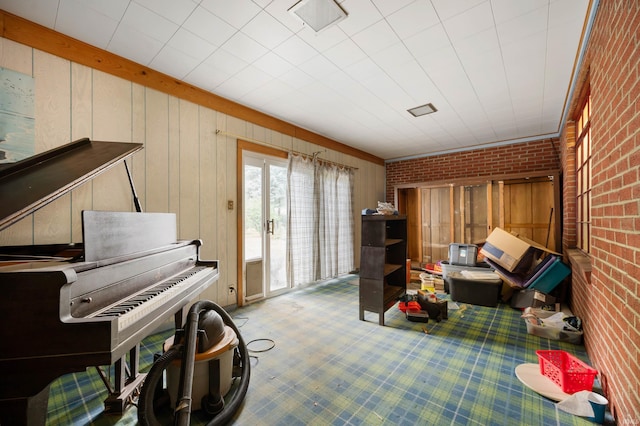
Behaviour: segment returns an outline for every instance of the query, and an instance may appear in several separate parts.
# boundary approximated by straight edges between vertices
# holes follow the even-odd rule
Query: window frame
[[[590,119],[592,105],[590,93],[587,93],[579,109],[575,122],[575,176],[576,198],[576,247],[588,255],[591,250],[591,207],[592,185],[592,145]]]

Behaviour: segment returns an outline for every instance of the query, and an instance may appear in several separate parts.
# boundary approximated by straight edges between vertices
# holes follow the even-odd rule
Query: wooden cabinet
[[[405,215],[362,215],[362,222],[361,252],[360,263],[359,310],[360,320],[364,320],[364,311],[379,313],[379,324],[384,326],[384,312],[396,304],[399,297],[403,295],[406,289],[407,272],[406,268],[407,250],[407,221]]]

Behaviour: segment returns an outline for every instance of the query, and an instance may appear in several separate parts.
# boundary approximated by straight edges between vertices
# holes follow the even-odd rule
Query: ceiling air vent
[[[319,32],[328,27],[338,22],[347,17],[347,13],[333,0],[301,0],[289,9],[288,11],[301,20],[306,25],[313,29],[315,32]]]
[[[424,105],[412,108],[408,110],[407,111],[413,115],[415,117],[417,117],[433,113],[437,111],[437,109],[433,106],[432,102]]]

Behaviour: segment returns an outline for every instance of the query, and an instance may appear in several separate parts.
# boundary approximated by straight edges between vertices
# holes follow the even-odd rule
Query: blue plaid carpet
[[[513,372],[520,363],[537,363],[536,349],[563,349],[588,362],[584,347],[528,335],[519,311],[502,304],[495,308],[463,304],[456,310],[450,309],[448,319],[441,322],[415,323],[408,321],[395,306],[385,314],[385,327],[377,326],[378,314],[366,313],[364,321],[358,321],[358,285],[352,285],[357,276],[348,276],[317,284],[235,310],[232,315],[246,342],[258,339],[271,339],[275,344],[272,350],[253,353],[250,386],[243,406],[232,424],[240,425],[593,425],[585,419],[557,410],[554,403],[522,385]],[[137,423],[136,407],[130,407],[122,417],[108,417],[102,413],[106,393],[95,371],[64,376],[52,384],[47,424],[102,425],[128,425]],[[171,333],[167,332],[149,337],[141,346],[143,372],[148,368],[154,352],[159,352],[162,343]],[[193,412],[191,424],[206,424],[206,419]],[[265,341],[255,341],[247,346],[257,352]]]

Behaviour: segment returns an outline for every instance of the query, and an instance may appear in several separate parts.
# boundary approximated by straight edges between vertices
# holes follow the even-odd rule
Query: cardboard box
[[[498,264],[510,272],[527,273],[534,265],[542,252],[546,252],[561,255],[537,243],[524,237],[518,236],[496,227],[488,237],[481,250],[482,255]]]

